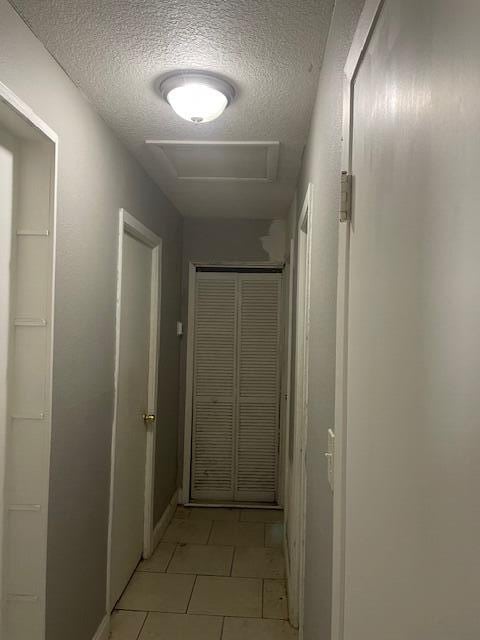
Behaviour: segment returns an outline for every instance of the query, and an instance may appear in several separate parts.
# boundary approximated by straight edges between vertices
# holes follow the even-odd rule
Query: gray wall
[[[331,604],[332,520],[332,494],[328,484],[326,462],[323,454],[327,448],[327,429],[334,426],[336,300],[338,221],[340,173],[343,68],[364,0],[337,0],[334,11],[324,58],[312,123],[298,186],[297,217],[301,209],[309,181],[314,184],[314,212],[312,246],[311,310],[309,378],[309,424],[307,462],[307,487],[306,574],[305,597],[305,640],[330,640]]]
[[[176,211],[95,113],[64,73],[5,0],[0,0],[0,80],[29,105],[59,136],[59,162],[53,420],[48,551],[47,604],[47,640],[91,640],[105,612],[107,534],[113,391],[116,268],[118,209],[124,207],[151,227],[164,241],[164,264],[159,406],[158,470],[155,494],[155,513],[159,516],[176,486],[178,389],[178,342],[175,336],[175,324],[180,310],[181,220]]]
[[[187,337],[189,263],[193,261],[204,262],[248,262],[279,261],[285,258],[285,223],[278,220],[246,219],[194,218],[184,218],[183,237],[182,319],[184,327],[184,337],[182,341],[181,351],[179,421],[179,484],[182,484],[185,395]]]

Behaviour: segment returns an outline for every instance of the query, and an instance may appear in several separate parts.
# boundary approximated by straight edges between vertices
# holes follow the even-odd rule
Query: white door
[[[111,539],[110,607],[115,604],[128,582],[142,556],[144,546],[145,480],[147,429],[143,415],[148,413],[149,362],[152,274],[152,248],[124,230],[121,277],[120,328],[118,356],[117,409],[115,439]]]
[[[234,439],[236,372],[237,298],[237,279],[235,273],[197,273],[195,290],[193,405],[192,446],[192,475],[191,494],[193,499],[232,501],[234,491]]]
[[[480,632],[478,597],[480,590],[480,395],[477,388],[480,377],[480,217],[479,58],[480,3],[406,0],[387,0],[383,3],[368,1],[347,66],[347,125],[344,168],[351,172],[354,184],[352,222],[342,226],[340,252],[340,314],[337,425],[345,455],[336,471],[335,511],[343,527],[343,569],[335,557],[336,585],[343,595],[343,609],[335,606],[334,640],[475,640]],[[342,528],[335,529],[335,541],[342,539]]]
[[[277,489],[279,446],[280,398],[281,304],[282,282],[280,273],[238,273],[237,395],[235,478],[234,501],[275,503],[277,497]]]
[[[275,502],[278,475],[279,424],[281,273],[246,273],[203,271],[197,274],[195,286],[192,445],[192,470],[191,497],[195,500],[209,501]]]

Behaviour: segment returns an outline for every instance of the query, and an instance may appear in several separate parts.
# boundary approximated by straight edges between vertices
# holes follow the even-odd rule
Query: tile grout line
[[[211,543],[211,539],[213,531],[214,522],[216,521],[212,520],[210,522],[210,526],[209,533],[207,538],[206,545],[210,545]]]
[[[198,574],[195,574],[195,579],[194,579],[190,595],[188,601],[187,606],[185,611],[185,615],[188,615],[188,611],[191,601],[193,594],[197,581]]]
[[[237,547],[235,546],[233,546],[233,551],[231,563],[229,576],[232,577],[232,575],[234,563]]]
[[[266,579],[262,578],[261,595],[261,617],[263,620],[264,616],[264,586],[265,580]]]
[[[144,612],[146,613],[144,620],[136,637],[135,640],[139,640],[141,634],[143,630],[147,620],[151,612],[149,611]]]
[[[166,565],[164,573],[167,573],[174,556],[178,548],[178,543],[174,543],[174,548],[171,556]]]
[[[218,640],[223,640],[224,631],[225,623],[225,616],[223,616],[222,621],[220,636],[220,639]]]

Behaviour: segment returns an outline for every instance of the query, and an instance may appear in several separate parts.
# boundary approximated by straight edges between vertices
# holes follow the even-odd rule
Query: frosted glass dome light
[[[228,104],[227,98],[224,94],[217,90],[201,84],[191,83],[172,89],[167,96],[167,100],[175,112],[184,119],[196,123],[204,123],[212,121],[219,117],[223,112]]]
[[[211,122],[219,117],[234,98],[234,90],[232,86],[222,79],[207,74],[191,73],[181,73],[167,78],[160,84],[160,92],[162,96],[179,116],[188,121],[197,124]]]

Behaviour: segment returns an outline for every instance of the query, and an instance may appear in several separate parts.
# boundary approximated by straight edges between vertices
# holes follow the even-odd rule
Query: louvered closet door
[[[194,377],[191,497],[198,500],[234,500],[234,432],[235,410],[237,310],[237,273],[202,273],[198,272],[196,277],[195,312]]]
[[[274,502],[276,498],[279,439],[280,343],[281,274],[271,273],[253,273],[238,275],[239,307],[237,359],[238,395],[236,429],[235,499],[239,501]]]

